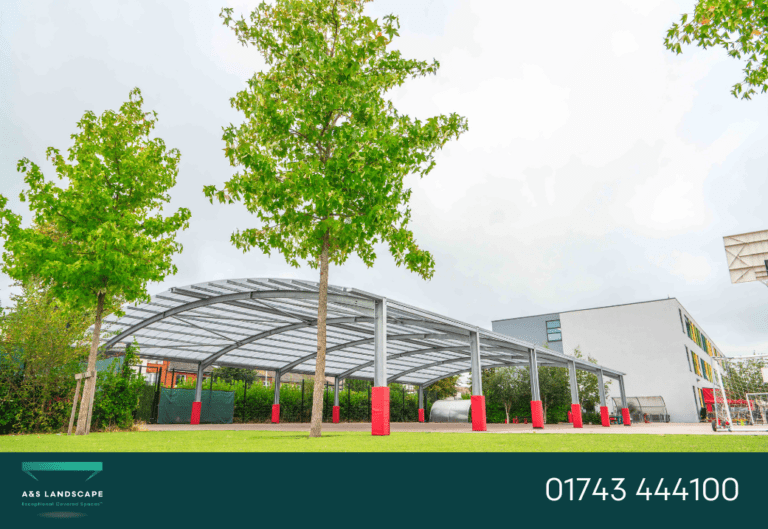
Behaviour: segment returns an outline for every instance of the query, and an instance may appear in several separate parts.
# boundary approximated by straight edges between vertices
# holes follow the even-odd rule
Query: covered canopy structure
[[[439,380],[472,370],[473,379],[473,429],[485,429],[485,410],[480,374],[482,369],[506,366],[559,366],[571,369],[573,405],[578,406],[578,389],[575,383],[575,371],[579,369],[618,379],[623,399],[623,373],[377,295],[352,288],[328,286],[326,374],[336,378],[336,400],[340,379],[373,380],[372,407],[373,434],[389,434],[388,384],[394,382],[419,386],[419,407],[423,409],[423,389]],[[200,372],[212,365],[271,370],[279,373],[315,373],[319,284],[312,282],[277,278],[257,279],[252,278],[208,282],[174,288],[153,296],[149,303],[124,307],[124,317],[108,317],[104,322],[117,334],[106,342],[106,348],[135,339],[141,349],[142,358],[196,363]],[[540,412],[537,369],[532,369],[533,419],[536,427],[536,401]],[[276,376],[274,419],[279,419],[279,376]],[[196,401],[198,418],[202,376],[198,376]],[[601,406],[605,407],[605,396],[601,393]],[[195,409],[193,405],[191,421],[195,423]]]

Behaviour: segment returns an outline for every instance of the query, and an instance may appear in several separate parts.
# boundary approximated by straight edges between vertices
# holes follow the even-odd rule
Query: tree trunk
[[[104,305],[105,294],[101,293],[98,297],[92,342],[88,360],[87,373],[91,373],[94,375],[85,379],[77,425],[76,435],[86,435],[90,429],[91,410],[92,396],[95,392],[96,382],[96,361],[99,343],[100,343],[100,333],[102,322],[102,316]]]
[[[546,401],[543,406],[543,424],[546,424],[547,418],[547,408]]]
[[[506,424],[510,424],[509,411],[509,410],[508,406],[505,405],[506,423]]]
[[[323,396],[325,383],[326,345],[327,294],[328,290],[329,252],[329,237],[326,231],[323,242],[323,249],[321,253],[317,327],[317,346],[316,367],[314,383],[312,410],[310,432],[310,437],[320,437],[322,429]]]

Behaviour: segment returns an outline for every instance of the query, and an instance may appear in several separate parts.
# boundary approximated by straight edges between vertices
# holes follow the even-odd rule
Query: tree
[[[277,249],[291,266],[299,266],[301,260],[320,270],[317,324],[317,354],[310,437],[321,436],[322,393],[325,377],[326,325],[329,264],[342,264],[354,253],[371,267],[376,259],[376,243],[386,243],[396,263],[428,279],[434,274],[434,261],[430,253],[418,247],[409,228],[411,190],[404,185],[406,175],[426,175],[435,167],[434,153],[468,128],[465,119],[457,115],[431,117],[424,122],[399,113],[384,94],[411,78],[437,73],[438,61],[430,63],[402,58],[401,52],[387,48],[398,32],[398,17],[390,15],[379,21],[363,15],[366,0],[278,0],[272,4],[262,3],[248,17],[234,20],[232,8],[222,9],[223,23],[233,30],[242,46],[253,45],[263,55],[269,70],[255,73],[247,87],[230,100],[233,107],[244,113],[245,121],[239,126],[231,125],[224,130],[225,154],[238,172],[220,189],[205,185],[204,194],[222,203],[242,202],[261,225],[232,233],[231,242],[245,252],[255,247],[268,254]]]
[[[425,389],[428,398],[432,402],[456,395],[457,391],[456,384],[460,376],[452,376],[440,380],[432,384]]]
[[[488,399],[496,402],[500,402],[504,406],[507,422],[510,423],[510,411],[514,405],[524,399],[524,394],[528,395],[528,400],[530,400],[530,383],[529,370],[525,368],[507,367],[503,367],[494,369],[491,375],[483,383],[483,389],[485,394]]]
[[[38,281],[24,285],[17,284],[22,293],[12,296],[13,307],[0,311],[0,429],[1,433],[57,430],[68,421],[75,384],[74,374],[81,370],[81,364],[87,356],[89,336],[87,330],[92,317],[90,311],[72,310],[60,301],[55,299]]]
[[[577,383],[579,394],[579,399],[583,410],[588,410],[593,411],[600,401],[598,378],[596,374],[581,370],[577,370]],[[578,345],[574,350],[574,356],[580,359],[584,357]],[[610,381],[604,383],[604,389],[607,401],[609,391],[609,387]],[[597,365],[597,360],[591,356],[587,356],[587,361]]]
[[[168,192],[176,183],[180,153],[175,149],[168,150],[161,138],[150,139],[149,135],[156,123],[156,113],[142,111],[143,97],[136,87],[118,112],[108,110],[99,117],[89,110],[77,124],[79,131],[71,136],[74,141],[65,159],[56,148],[49,147],[46,152],[64,186],[58,187],[54,181],[46,182],[38,165],[25,158],[19,161],[18,168],[30,189],[20,194],[21,201],[28,201],[35,225],[29,228],[21,228],[21,217],[6,208],[7,199],[0,197],[0,236],[4,237],[3,271],[13,278],[23,282],[38,280],[57,299],[77,310],[94,311],[93,332],[87,370],[94,373],[103,313],[119,306],[120,302],[150,301],[146,288],[149,281],[160,281],[177,270],[171,259],[182,248],[174,239],[177,230],[188,228],[189,210],[182,208],[166,218],[160,212],[170,199]],[[87,433],[90,402],[96,383],[95,376],[87,379],[83,392],[77,429],[78,436]],[[36,229],[44,225],[51,230]]]
[[[760,90],[762,94],[768,90],[768,0],[699,0],[695,6],[692,14],[682,14],[679,24],[673,24],[667,33],[664,43],[666,48],[678,54],[682,53],[682,44],[694,44],[704,49],[711,47],[720,47],[726,50],[729,56],[746,62],[744,66],[744,79],[732,87],[731,94],[735,97],[749,99]]]
[[[545,424],[547,420],[547,409],[559,407],[566,405],[570,402],[570,387],[568,369],[560,367],[538,367],[540,394]]]
[[[231,383],[236,380],[244,382],[249,385],[253,383],[258,377],[256,373],[253,369],[243,368],[219,367],[213,370],[212,375],[217,378],[229,383]]]

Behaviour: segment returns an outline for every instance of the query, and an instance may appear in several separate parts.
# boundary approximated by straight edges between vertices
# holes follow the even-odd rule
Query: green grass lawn
[[[133,432],[93,433],[87,436],[70,436],[54,434],[0,436],[0,452],[259,452],[764,452],[768,451],[768,436],[696,435],[608,434],[515,434],[431,433],[395,433],[387,437],[373,437],[367,432],[336,432],[324,434],[320,439],[309,439],[306,433],[290,432],[240,431],[178,431],[174,432]]]

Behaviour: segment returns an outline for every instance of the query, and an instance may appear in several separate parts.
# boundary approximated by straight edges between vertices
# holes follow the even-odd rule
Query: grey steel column
[[[622,408],[627,408],[627,404],[625,388],[624,383],[623,374],[618,377],[619,382],[619,386],[622,406]]]
[[[418,409],[423,409],[424,407],[424,401],[423,386],[419,384],[418,389]]]
[[[540,390],[538,373],[537,356],[535,350],[529,348],[529,359],[530,381],[532,401],[541,401]]]
[[[387,322],[387,299],[375,300],[374,319],[374,387],[387,387],[386,355],[387,345],[386,346]]]
[[[472,370],[472,395],[483,395],[482,388],[482,384],[480,352],[480,344],[479,333],[473,330],[470,334],[471,372]]]
[[[281,373],[279,370],[275,371],[274,394],[274,404],[279,404],[280,402],[280,383]]]
[[[603,407],[607,406],[606,401],[605,388],[603,374],[602,370],[598,370],[597,373],[600,401],[600,406]]]
[[[337,377],[335,377],[334,388],[334,406],[338,407],[339,405],[339,395],[340,379]]]
[[[577,385],[576,369],[575,362],[571,361],[568,365],[569,369],[572,404],[579,404],[578,383]]]
[[[203,383],[203,377],[204,367],[202,362],[198,364],[196,384],[194,402],[201,402],[202,389]]]

